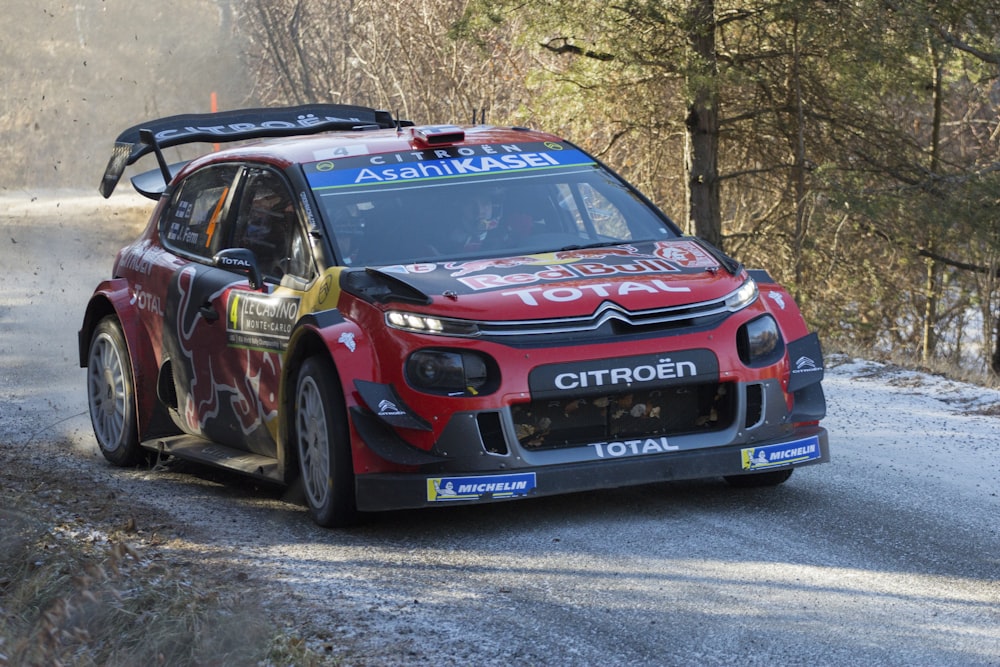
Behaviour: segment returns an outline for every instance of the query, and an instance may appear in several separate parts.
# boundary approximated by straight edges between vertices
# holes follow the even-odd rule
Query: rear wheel
[[[767,472],[741,475],[725,476],[725,481],[732,486],[738,488],[753,488],[758,487],[777,486],[791,478],[794,468],[785,469]]]
[[[326,527],[341,527],[357,522],[353,468],[350,447],[349,433],[343,396],[333,364],[326,357],[314,356],[304,362],[296,384],[294,417],[295,431],[294,435],[304,491],[311,516],[317,524]]]
[[[101,452],[108,461],[120,466],[134,465],[144,457],[138,441],[135,389],[132,369],[127,347],[121,327],[116,318],[109,316],[101,320],[95,329],[89,346],[87,370],[87,389],[89,409],[94,432]]]

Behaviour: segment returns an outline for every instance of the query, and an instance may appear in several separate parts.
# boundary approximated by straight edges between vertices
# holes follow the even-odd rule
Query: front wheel
[[[350,448],[349,432],[343,396],[333,364],[326,357],[316,356],[306,360],[301,369],[296,386],[294,410],[294,438],[304,490],[311,517],[319,526],[338,527],[350,525],[357,521],[353,467]]]
[[[781,484],[789,479],[793,472],[793,468],[785,469],[767,472],[728,476],[724,477],[725,481],[730,485],[737,488],[750,488],[776,486]]]
[[[122,329],[116,318],[109,316],[100,321],[94,331],[88,352],[87,375],[87,389],[89,410],[94,432],[101,452],[108,461],[118,466],[130,466],[139,462],[144,456],[138,441],[137,413],[134,380],[129,354]]]

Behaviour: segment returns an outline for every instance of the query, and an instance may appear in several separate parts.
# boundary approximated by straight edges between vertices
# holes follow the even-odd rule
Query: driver
[[[457,206],[458,223],[453,229],[451,237],[461,251],[471,251],[478,250],[487,234],[497,226],[497,222],[494,212],[494,205],[490,197],[482,193],[462,196],[458,201]]]

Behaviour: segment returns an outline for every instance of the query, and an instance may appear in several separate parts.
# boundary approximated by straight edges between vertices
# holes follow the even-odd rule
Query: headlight
[[[477,336],[479,332],[478,324],[470,321],[436,317],[402,311],[388,311],[385,315],[385,320],[388,326],[401,330],[418,333],[459,336]]]
[[[727,296],[725,302],[727,307],[730,311],[735,312],[744,308],[754,302],[758,295],[758,289],[756,283],[752,278],[748,278],[738,289]]]
[[[762,366],[777,362],[783,353],[782,340],[776,321],[769,315],[764,315],[744,324],[739,330],[737,336],[737,347],[740,358],[748,366]]]
[[[493,360],[476,352],[426,349],[412,353],[407,361],[405,369],[408,383],[415,388],[424,392],[453,396],[473,396],[494,391],[499,385],[499,370]]]

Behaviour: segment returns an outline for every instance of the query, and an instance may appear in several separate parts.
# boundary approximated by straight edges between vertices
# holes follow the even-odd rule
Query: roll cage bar
[[[191,143],[217,143],[264,138],[314,134],[329,131],[384,129],[413,125],[410,121],[395,120],[389,112],[360,106],[332,104],[312,104],[288,107],[245,109],[203,114],[182,114],[144,122],[127,129],[118,136],[99,188],[100,193],[106,198],[110,197],[127,167],[151,152],[156,154],[165,187],[176,171],[166,164],[160,149]]]

